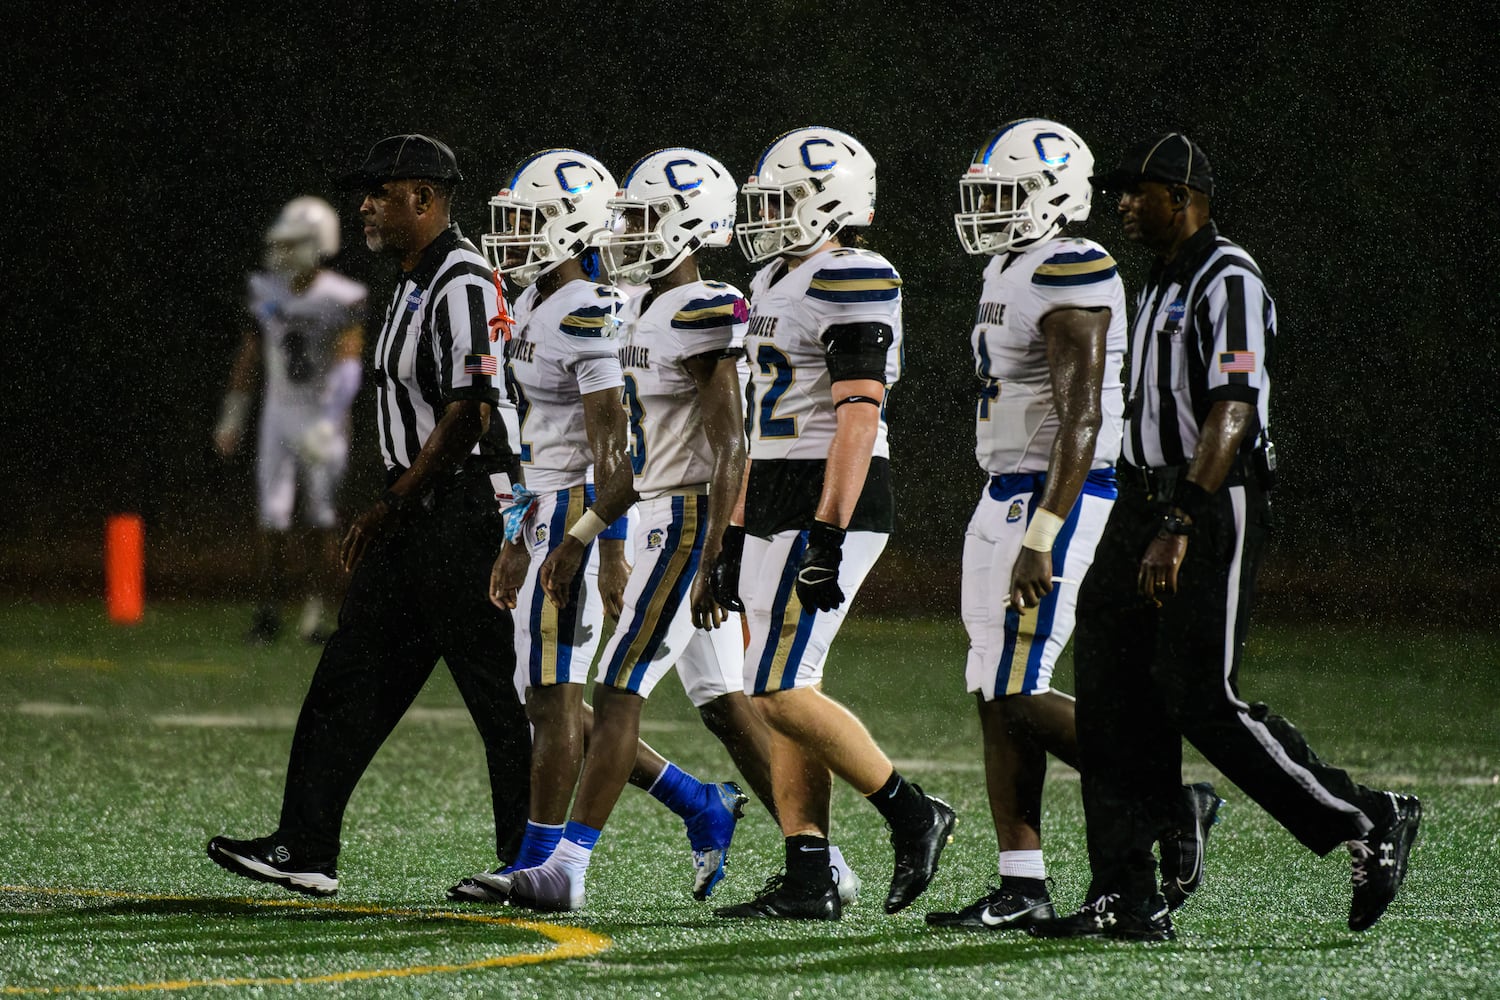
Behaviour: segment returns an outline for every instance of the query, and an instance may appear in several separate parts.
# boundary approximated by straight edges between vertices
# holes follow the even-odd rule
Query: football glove
[[[709,582],[710,593],[716,602],[725,609],[735,612],[743,613],[745,609],[738,592],[745,533],[745,527],[731,524],[726,527],[722,539],[720,551],[710,571]]]
[[[841,549],[846,534],[845,530],[828,523],[815,520],[808,533],[807,545],[803,553],[796,582],[796,593],[805,610],[830,611],[839,607],[844,601],[844,595],[838,583],[838,572],[842,554]]]
[[[311,424],[304,433],[300,443],[300,451],[305,460],[312,464],[324,464],[336,456],[341,442],[338,428],[332,420],[321,418]]]

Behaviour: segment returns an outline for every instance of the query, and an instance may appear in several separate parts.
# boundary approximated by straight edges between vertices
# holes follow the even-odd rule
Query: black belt
[[[1122,459],[1117,463],[1116,470],[1120,487],[1144,494],[1147,500],[1170,500],[1179,481],[1185,478],[1189,468],[1188,464],[1152,467],[1138,467]],[[1236,457],[1222,485],[1234,485],[1246,483],[1256,474],[1252,457],[1242,454]]]

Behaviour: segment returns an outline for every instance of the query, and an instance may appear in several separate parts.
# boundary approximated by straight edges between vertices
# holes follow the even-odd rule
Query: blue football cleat
[[[701,809],[685,820],[687,834],[692,853],[695,871],[693,897],[700,901],[707,899],[725,874],[731,843],[738,820],[742,817],[747,797],[735,782],[724,782],[706,785],[707,800]]]

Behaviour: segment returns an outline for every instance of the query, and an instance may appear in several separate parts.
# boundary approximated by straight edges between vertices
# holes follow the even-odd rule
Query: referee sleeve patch
[[[902,281],[893,269],[886,267],[871,267],[867,268],[835,268],[821,270],[815,273],[809,287],[809,297],[835,303],[858,303],[895,301],[898,297]]]
[[[465,354],[463,368],[465,374],[494,377],[498,374],[498,360],[495,356],[487,354]]]
[[[1048,257],[1032,274],[1032,284],[1049,287],[1069,287],[1087,285],[1112,279],[1117,273],[1117,263],[1111,255],[1099,249],[1058,253]]]
[[[748,306],[744,299],[736,294],[727,294],[714,297],[690,300],[683,309],[674,314],[671,324],[672,329],[694,331],[710,330],[748,321]]]
[[[614,304],[606,306],[588,306],[577,309],[564,316],[560,323],[560,332],[577,337],[605,338],[613,336],[614,328],[618,321]]]

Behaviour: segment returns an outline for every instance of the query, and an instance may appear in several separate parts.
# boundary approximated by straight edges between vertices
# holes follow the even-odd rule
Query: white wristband
[[[591,509],[586,509],[574,525],[568,529],[568,535],[576,539],[586,546],[592,542],[608,525]]]
[[[1024,547],[1041,552],[1051,552],[1057,536],[1066,520],[1043,508],[1038,508],[1033,515],[1022,542]]]

